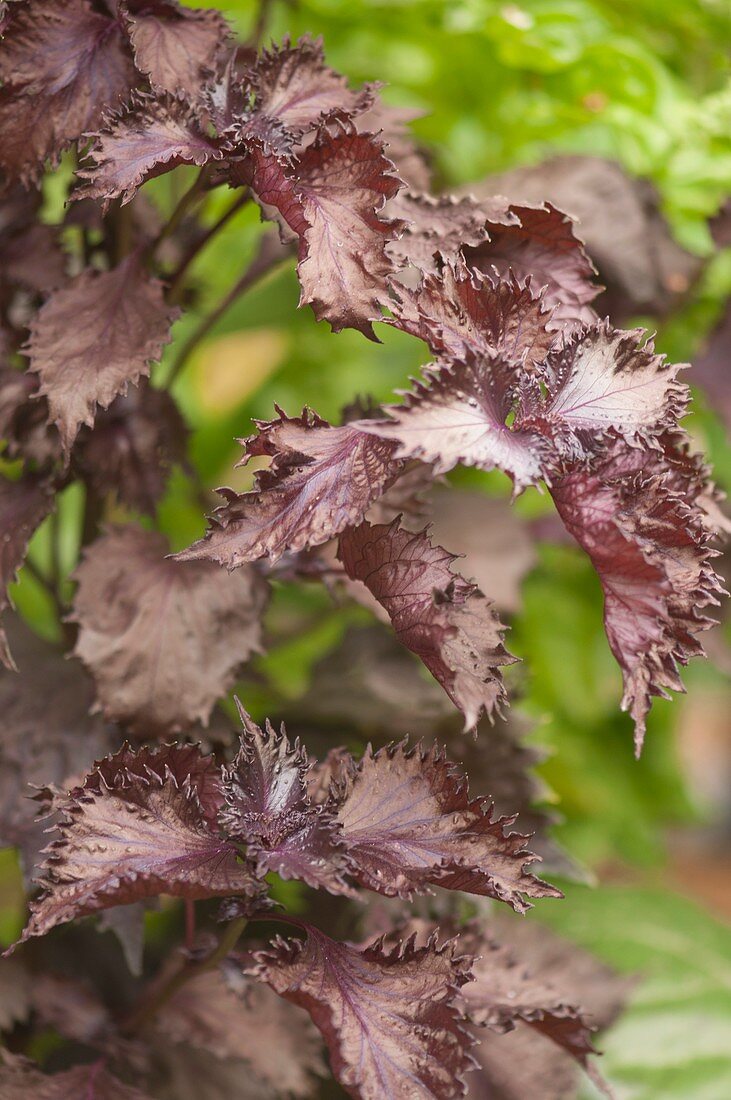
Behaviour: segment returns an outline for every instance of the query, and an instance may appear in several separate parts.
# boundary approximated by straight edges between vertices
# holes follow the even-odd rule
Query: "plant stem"
[[[249,194],[247,190],[241,195],[237,196],[235,200],[215,223],[209,227],[200,239],[191,246],[175,273],[171,276],[168,294],[168,300],[171,304],[175,304],[179,301],[184,284],[184,279],[190,265],[209,242],[249,200]]]
[[[192,206],[202,197],[208,186],[210,173],[207,166],[203,166],[191,186],[183,193],[169,219],[163,226],[157,236],[149,245],[147,250],[149,255],[154,254],[160,244],[176,230]]]
[[[247,922],[247,918],[237,918],[226,926],[217,946],[211,954],[202,960],[185,963],[162,985],[155,991],[150,999],[142,1003],[122,1025],[121,1030],[126,1035],[135,1034],[152,1021],[159,1011],[176,992],[191,979],[215,967],[230,953],[245,929]]]
[[[289,250],[285,251],[274,233],[267,233],[263,238],[257,255],[239,280],[224,297],[216,308],[201,321],[181,347],[173,363],[166,383],[168,387],[173,383],[187,362],[191,354],[237,299],[259,281],[271,272],[284,258],[288,258],[290,254]]]

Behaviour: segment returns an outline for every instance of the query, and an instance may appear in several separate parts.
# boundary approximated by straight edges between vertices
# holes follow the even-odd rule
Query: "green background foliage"
[[[328,60],[355,81],[384,80],[387,101],[423,112],[413,129],[432,154],[437,187],[466,184],[487,174],[563,151],[604,154],[654,181],[677,240],[703,256],[713,253],[707,221],[731,191],[731,7],[727,0],[609,0],[305,0],[289,3],[267,4],[267,36],[323,34]],[[510,648],[525,660],[518,706],[535,722],[534,738],[551,753],[542,768],[563,819],[556,836],[599,885],[567,887],[567,901],[543,903],[536,915],[620,968],[645,975],[626,1016],[605,1039],[604,1069],[622,1096],[637,1100],[720,1100],[731,1095],[731,943],[727,929],[704,910],[731,913],[731,894],[701,888],[698,906],[680,896],[692,889],[677,869],[673,828],[699,835],[717,822],[680,766],[677,734],[698,701],[711,696],[728,706],[731,684],[713,662],[688,669],[686,700],[655,704],[642,761],[633,761],[629,720],[618,711],[621,683],[602,631],[600,586],[578,550],[546,546],[523,587],[523,606],[512,622]],[[175,392],[193,429],[192,457],[201,487],[247,484],[248,471],[231,472],[240,452],[234,438],[250,433],[251,417],[269,417],[275,400],[291,414],[309,402],[324,416],[333,416],[358,393],[385,399],[425,361],[419,342],[379,325],[380,346],[349,330],[335,337],[306,310],[297,311],[297,279],[290,269],[277,272],[227,312],[176,383]],[[365,612],[335,610],[324,593],[281,585],[269,617],[270,651],[256,666],[257,682],[246,700],[256,717],[305,691],[311,668]],[[246,207],[195,264],[198,297],[175,331],[175,340],[158,372],[163,378],[179,345],[241,274],[261,232],[256,210]],[[659,330],[658,347],[675,359],[693,356],[731,292],[731,253],[713,255],[693,299]],[[182,476],[174,476],[158,521],[177,549],[204,531],[200,492]],[[691,424],[696,439],[711,454],[720,484],[731,490],[731,450],[720,423],[699,394]],[[30,576],[24,575],[13,593],[20,610],[42,633],[53,634],[52,614]],[[75,486],[64,494],[59,519],[64,536],[62,568],[68,573],[75,560],[81,491]],[[11,864],[0,864],[0,930],[6,939],[15,931],[17,901]],[[250,0],[218,4],[245,35],[261,10]],[[185,172],[152,183],[154,200],[168,210],[185,185]],[[462,479],[493,494],[508,494],[505,478],[472,474]],[[525,513],[541,512],[545,504],[532,490],[518,505]],[[48,551],[48,531],[39,531],[32,554],[41,564]],[[213,221],[231,198],[216,195],[206,214]],[[708,877],[723,874],[722,851]],[[292,641],[293,624],[304,631]]]

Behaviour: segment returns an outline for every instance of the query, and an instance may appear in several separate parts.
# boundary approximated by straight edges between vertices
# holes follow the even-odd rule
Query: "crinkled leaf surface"
[[[84,772],[111,748],[110,731],[99,718],[90,716],[89,712],[93,698],[93,686],[78,662],[64,660],[62,654],[30,633],[19,621],[13,621],[9,633],[19,672],[0,672],[0,706],[4,715],[0,738],[0,844],[19,848],[26,880],[31,878],[41,850],[45,846],[44,823],[37,820],[37,804],[32,800],[33,786],[54,785],[62,786]]]
[[[39,393],[48,399],[49,419],[57,425],[67,455],[82,424],[93,425],[97,405],[107,408],[115,397],[148,373],[150,363],[159,359],[163,348],[170,338],[170,328],[180,311],[165,304],[162,283],[143,274],[138,254],[133,254],[112,270],[103,274],[87,270],[50,297],[33,320],[26,352],[30,360],[30,369],[40,375]]]
[[[611,429],[631,442],[637,442],[660,433],[683,415],[688,397],[688,388],[676,379],[683,366],[667,364],[663,356],[655,354],[652,340],[643,344],[644,330],[624,331],[615,329],[606,321],[582,329],[549,356],[544,367],[547,397],[526,402],[521,415],[530,422],[533,416],[548,433],[559,432],[573,433],[583,440],[587,450],[595,449],[598,435]]]
[[[499,197],[480,202],[468,196],[460,198],[450,195],[435,196],[403,189],[387,206],[387,215],[401,219],[405,224],[404,233],[387,247],[399,270],[410,266],[421,272],[437,273],[441,258],[457,262],[465,246],[477,246],[487,238],[487,223],[503,221],[508,225],[518,223],[517,215],[510,211],[507,202]]]
[[[348,117],[363,110],[370,100],[368,93],[351,90],[345,77],[325,64],[321,40],[305,36],[293,45],[287,37],[281,43],[261,52],[246,75],[246,90],[253,95],[253,107],[250,113],[244,114],[241,128],[246,136],[259,137],[275,146],[286,148],[293,138],[299,138],[315,127],[320,120],[334,113]]]
[[[82,429],[74,454],[74,466],[100,497],[113,492],[119,501],[134,510],[154,515],[157,504],[164,493],[170,468],[174,462],[183,463],[186,457],[187,427],[174,400],[166,391],[155,389],[144,382],[116,398],[108,409],[96,413],[93,430]]]
[[[369,746],[356,769],[351,769],[341,781],[337,819],[353,870],[361,884],[386,895],[406,897],[426,889],[429,883],[504,900],[520,913],[529,907],[524,897],[561,896],[558,892],[525,870],[536,859],[525,847],[526,836],[505,831],[514,819],[494,817],[489,799],[470,799],[465,776],[436,748],[425,750],[419,746],[409,751],[403,743],[373,753]]]
[[[318,320],[327,319],[335,332],[353,326],[372,338],[372,321],[381,318],[381,305],[388,303],[387,279],[394,267],[385,250],[398,231],[401,224],[378,215],[387,200],[397,194],[400,184],[378,138],[340,125],[333,130],[324,127],[292,166],[288,157],[270,155],[262,148],[254,149],[244,176],[262,204],[276,208],[299,240],[298,273],[302,289],[300,304],[311,304]]]
[[[88,0],[57,0],[52,5],[39,0],[17,5],[4,31],[0,76],[4,86],[0,92],[0,168],[10,177],[29,182],[39,175],[47,158],[57,163],[61,151],[98,123],[106,109],[115,107],[127,96],[135,80],[132,58],[120,24],[98,5],[94,7]]]
[[[452,571],[453,556],[439,546],[433,546],[424,531],[414,534],[399,528],[396,519],[392,524],[372,526],[366,522],[345,532],[340,539],[338,555],[350,579],[362,582],[388,614],[400,642],[418,655],[464,716],[467,729],[474,726],[483,710],[489,715],[498,708],[505,698],[500,667],[513,661],[502,643],[504,629],[493,607],[480,591]]]
[[[239,860],[236,846],[219,835],[208,823],[198,791],[200,777],[194,769],[180,782],[177,776],[182,769],[176,754],[183,752],[186,766],[191,752],[185,747],[168,746],[158,751],[155,767],[150,767],[148,749],[135,768],[126,747],[88,775],[81,786],[55,801],[62,817],[41,869],[42,896],[31,903],[31,916],[21,939],[44,935],[58,924],[120,904],[126,904],[163,893],[181,897],[202,898],[236,893],[255,894],[259,888],[249,868]]]
[[[517,220],[517,224],[487,223],[488,239],[474,247],[465,247],[464,254],[468,264],[492,278],[504,277],[510,272],[521,281],[531,276],[533,286],[537,289],[545,287],[545,300],[554,310],[552,322],[557,328],[570,329],[579,324],[592,322],[596,315],[589,304],[601,290],[593,281],[595,271],[574,228],[572,219],[547,202],[533,207],[512,205],[507,207]]]
[[[232,764],[224,769],[223,781],[226,803],[219,816],[221,827],[227,835],[246,843],[249,856],[254,859],[261,872],[274,871],[284,878],[296,878],[313,887],[321,887],[338,894],[348,891],[342,878],[346,865],[332,815],[322,806],[312,804],[308,798],[305,779],[308,766],[306,753],[299,743],[290,744],[283,729],[278,735],[267,721],[264,731],[257,726],[239,705],[240,714],[244,726],[239,753]]]
[[[213,70],[228,34],[228,26],[219,12],[192,10],[179,4],[174,0],[124,0],[124,9],[128,22],[128,29],[137,68],[148,76],[155,90],[173,93],[181,92],[190,97],[200,96],[205,79]]]
[[[362,950],[333,940],[309,926],[306,942],[278,940],[259,957],[253,976],[267,983],[284,998],[307,1009],[328,1045],[333,1073],[350,1095],[361,1100],[425,1100],[437,1097],[446,1099],[462,1095],[461,1077],[471,1064],[468,1052],[470,1044],[452,1004],[457,989],[467,980],[470,960],[457,956],[454,942],[439,947],[433,939],[420,948],[410,940],[387,951],[380,940]]]
[[[616,442],[610,452],[591,469],[581,466],[564,474],[550,490],[566,528],[588,554],[601,580],[605,600],[604,619],[609,644],[625,678],[622,705],[634,718],[636,752],[641,752],[647,714],[652,696],[667,697],[668,689],[683,691],[677,667],[703,651],[695,635],[711,623],[702,609],[717,602],[722,586],[712,567],[711,537],[698,502],[705,475],[679,454],[666,455],[660,450],[644,451]]]
[[[268,585],[249,567],[230,575],[208,562],[179,562],[165,558],[167,543],[163,536],[130,526],[110,531],[89,547],[77,572],[78,588],[72,613],[80,628],[75,652],[93,673],[99,706],[107,715],[150,737],[184,729],[197,720],[207,722],[214,704],[232,683],[237,669],[261,646],[261,618],[268,596]]]
[[[418,380],[401,405],[387,407],[390,421],[360,422],[363,430],[398,444],[397,458],[416,458],[433,464],[437,472],[446,472],[459,463],[487,470],[500,468],[514,480],[516,492],[541,480],[548,442],[540,432],[507,423],[514,404],[514,390],[521,380],[521,369],[518,364],[494,355],[478,356],[468,350],[461,361],[443,363],[424,370],[422,380]]]
[[[274,1093],[300,1098],[312,1095],[314,1076],[324,1076],[324,1069],[319,1038],[306,1013],[277,996],[265,986],[244,977],[229,965],[230,981],[225,980],[222,970],[210,970],[191,979],[167,1001],[157,1018],[157,1027],[171,1042],[206,1050],[220,1059],[237,1060],[241,1075],[252,1074]]]
[[[530,285],[522,285],[512,276],[494,283],[458,262],[454,265],[447,263],[439,274],[424,274],[416,289],[398,288],[398,301],[391,306],[396,326],[425,341],[434,354],[460,358],[469,350],[477,355],[501,355],[513,361],[530,365],[544,360],[556,336],[548,330],[551,313],[531,292]]]
[[[184,164],[201,167],[211,161],[219,160],[223,155],[217,143],[208,136],[198,114],[186,103],[172,97],[153,99],[138,97],[96,134],[84,168],[77,173],[84,182],[74,197],[80,199],[101,199],[107,206],[113,199],[120,198],[122,204],[129,203],[146,180]]]
[[[258,433],[244,442],[243,465],[253,456],[272,456],[271,468],[257,472],[254,491],[242,494],[220,489],[227,501],[211,516],[212,526],[205,538],[177,556],[182,560],[209,558],[231,569],[247,561],[255,561],[267,555],[274,562],[286,550],[297,551],[326,542],[348,526],[361,520],[368,508],[399,472],[400,464],[394,460],[394,444],[378,440],[350,425],[333,427],[306,409],[301,417],[290,418],[281,412],[278,420],[260,423]]]

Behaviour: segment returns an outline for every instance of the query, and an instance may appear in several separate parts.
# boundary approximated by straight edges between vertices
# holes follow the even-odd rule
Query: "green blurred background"
[[[541,545],[537,564],[522,583],[522,606],[513,617],[509,645],[524,661],[518,706],[535,727],[531,738],[549,751],[541,770],[562,817],[555,836],[584,869],[584,883],[566,883],[567,902],[540,905],[536,914],[619,968],[645,975],[626,1016],[604,1040],[604,1070],[622,1096],[638,1100],[727,1100],[731,1095],[731,710],[729,631],[714,631],[711,659],[686,671],[687,696],[653,706],[644,756],[633,761],[630,721],[619,712],[620,677],[604,638],[599,584],[578,549]],[[433,158],[436,189],[457,186],[560,152],[606,155],[654,183],[676,240],[707,261],[691,300],[665,322],[637,318],[658,331],[658,346],[674,359],[691,359],[722,311],[731,289],[731,250],[715,250],[706,223],[731,193],[731,5],[728,0],[526,0],[518,5],[484,0],[276,0],[265,5],[266,39],[309,32],[323,35],[328,61],[355,81],[382,80],[387,101],[423,112],[412,128]],[[426,361],[422,344],[380,325],[381,346],[349,331],[335,337],[306,310],[297,311],[297,280],[291,270],[277,275],[232,307],[198,351],[174,389],[194,430],[193,453],[199,489],[177,473],[160,511],[159,524],[178,548],[204,529],[200,487],[247,484],[248,471],[231,472],[240,451],[234,438],[250,433],[252,417],[271,415],[274,400],[293,414],[306,403],[331,417],[358,393],[385,399]],[[258,718],[306,691],[311,669],[365,613],[334,608],[324,593],[283,585],[270,613],[271,650],[259,664],[246,698]],[[261,233],[257,211],[245,209],[195,266],[199,300],[176,328],[176,346],[239,277]],[[698,445],[710,454],[720,486],[731,491],[731,452],[723,426],[700,391],[690,425]],[[42,594],[25,575],[13,592],[20,610],[44,634],[56,629]],[[68,568],[75,559],[79,491],[66,492],[60,516]],[[245,37],[262,11],[252,0],[233,0],[220,6]],[[453,480],[493,495],[508,495],[505,479],[471,473]],[[10,937],[19,917],[8,870],[2,934]],[[182,185],[175,174],[153,184],[155,200],[166,207]],[[549,506],[532,490],[518,503],[522,515],[539,515]],[[32,551],[39,563],[47,551],[47,533],[41,530]]]

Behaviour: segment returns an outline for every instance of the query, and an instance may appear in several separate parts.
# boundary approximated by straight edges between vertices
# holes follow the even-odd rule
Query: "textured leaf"
[[[426,155],[420,148],[408,126],[410,122],[422,117],[423,111],[400,107],[396,107],[376,99],[370,107],[356,118],[356,125],[359,131],[379,134],[384,143],[386,153],[395,166],[399,176],[411,190],[428,191],[431,183],[431,171]]]
[[[507,422],[514,407],[514,390],[522,378],[520,365],[492,355],[478,357],[467,351],[462,361],[428,368],[423,371],[423,380],[418,380],[401,405],[387,407],[390,421],[359,423],[362,430],[397,443],[396,458],[416,458],[434,465],[436,472],[446,472],[459,463],[487,470],[500,468],[514,480],[516,493],[540,480],[548,447],[545,437],[537,432]]]
[[[239,711],[244,728],[239,753],[232,764],[224,769],[223,778],[226,803],[219,816],[221,828],[229,836],[246,843],[248,853],[262,873],[273,871],[286,879],[295,878],[315,888],[324,888],[334,893],[348,893],[343,877],[346,865],[332,815],[321,806],[313,805],[308,798],[305,778],[308,766],[306,752],[298,743],[290,745],[283,728],[278,736],[269,722],[262,731],[239,705]]]
[[[41,897],[31,902],[31,915],[20,941],[48,933],[53,927],[84,915],[162,893],[196,899],[238,893],[253,895],[259,888],[248,867],[238,860],[237,847],[214,831],[208,822],[198,793],[198,778],[194,772],[180,782],[176,774],[176,756],[181,751],[188,758],[190,749],[168,746],[157,753],[157,768],[143,766],[150,760],[146,749],[138,767],[130,767],[130,750],[124,749],[86,776],[83,785],[56,801],[62,817],[40,872]]]
[[[488,591],[500,611],[515,612],[522,606],[521,587],[523,579],[537,562],[536,543],[529,526],[518,514],[507,499],[490,497],[483,492],[436,486],[426,500],[431,512],[430,516],[432,537],[439,542],[448,541],[453,552],[462,556],[461,571],[475,581],[482,590]]]
[[[30,538],[41,523],[54,509],[54,496],[48,481],[35,474],[24,474],[20,479],[12,482],[4,478],[0,479],[0,616],[13,604],[8,594],[8,587],[13,581],[24,560]],[[4,629],[0,624],[0,659],[6,668],[14,669],[15,665],[8,644]]]
[[[456,956],[454,943],[438,947],[433,938],[425,947],[415,947],[412,939],[386,952],[380,940],[362,950],[338,943],[310,926],[306,942],[277,940],[259,959],[254,976],[267,983],[284,998],[307,1009],[328,1046],[333,1074],[351,1096],[364,1100],[414,1100],[457,1097],[463,1094],[462,1074],[470,1067],[469,1044],[452,1003],[456,991],[468,978],[468,959]]]
[[[204,1049],[220,1059],[237,1060],[241,1076],[254,1075],[272,1093],[304,1098],[312,1094],[314,1075],[323,1076],[324,1070],[318,1035],[306,1014],[275,995],[265,986],[249,981],[231,969],[232,984],[227,983],[220,970],[211,970],[191,979],[167,1001],[157,1018],[157,1027],[172,1043]],[[198,1088],[205,1089],[206,1081],[201,1079]]]
[[[49,419],[58,426],[65,452],[69,453],[80,426],[93,424],[97,405],[107,408],[116,397],[149,372],[149,364],[158,359],[170,337],[170,327],[180,311],[165,304],[161,282],[144,276],[138,255],[133,254],[113,270],[101,274],[87,270],[49,298],[32,322],[31,333],[26,349],[32,371],[38,373],[41,385],[38,392],[48,398]]]
[[[230,490],[219,490],[226,500],[211,516],[212,526],[205,538],[177,556],[184,561],[207,557],[231,569],[243,563],[267,556],[275,562],[285,550],[297,551],[324,543],[363,518],[370,504],[381,494],[397,473],[401,465],[393,460],[394,444],[377,440],[350,425],[334,427],[306,409],[301,417],[291,418],[280,412],[278,420],[258,423],[258,434],[242,441],[246,452],[239,465],[245,465],[252,456],[272,456],[271,468],[257,472],[254,491],[239,495]]]
[[[40,174],[47,158],[56,163],[62,150],[100,121],[103,111],[120,103],[127,95],[135,79],[131,56],[118,22],[86,0],[57,0],[52,5],[40,0],[29,0],[12,13],[4,35],[0,69],[0,79],[4,85],[0,94],[0,167],[8,177],[31,181]]]
[[[381,745],[419,730],[423,736],[446,744],[449,757],[460,761],[474,789],[487,792],[498,815],[518,816],[514,824],[505,824],[505,830],[531,834],[530,848],[542,858],[544,872],[581,878],[581,872],[550,836],[550,828],[557,818],[552,808],[545,806],[548,791],[533,769],[544,760],[544,753],[524,741],[527,731],[513,710],[506,720],[488,728],[486,721],[477,728],[477,738],[464,738],[460,718],[435,680],[426,679],[415,658],[397,643],[391,632],[375,626],[349,629],[335,650],[315,666],[308,691],[283,709],[288,728],[308,738],[323,728],[337,729],[342,740],[370,739]],[[342,749],[333,749],[311,766],[307,781],[310,795],[316,802],[327,799],[331,781],[341,781],[348,772],[350,756]]]
[[[414,534],[398,528],[398,519],[389,525],[370,526],[367,522],[341,535],[338,555],[349,577],[362,582],[388,613],[400,642],[418,655],[464,716],[466,728],[473,728],[483,710],[490,716],[506,698],[499,667],[514,661],[502,645],[503,627],[493,608],[480,591],[452,571],[453,556],[438,546],[432,546],[425,532]]]
[[[398,302],[391,306],[396,326],[425,341],[434,354],[460,358],[470,351],[476,356],[500,355],[512,361],[531,364],[543,361],[555,338],[548,330],[550,314],[532,294],[529,285],[523,286],[512,277],[494,284],[460,263],[455,265],[447,264],[439,274],[425,274],[416,290],[398,289]]]
[[[173,93],[181,92],[194,98],[200,95],[204,81],[211,73],[228,34],[228,27],[223,17],[216,11],[196,11],[179,5],[176,0],[124,0],[124,10],[128,18],[129,33],[137,68],[148,76],[155,90]]]
[[[186,457],[187,427],[172,397],[166,392],[142,383],[114,400],[107,410],[97,413],[92,431],[83,428],[77,442],[74,457],[75,468],[99,497],[113,492],[119,501],[132,509],[154,515],[157,503],[164,494],[170,467],[174,462],[183,463]]]
[[[661,210],[660,196],[649,180],[629,175],[616,160],[592,156],[559,156],[535,165],[521,167],[489,178],[479,185],[478,194],[487,196],[497,193],[509,196],[512,203],[541,203],[547,200],[576,219],[589,255],[598,269],[600,281],[607,286],[595,305],[601,316],[609,315],[615,323],[640,315],[662,316],[680,302],[701,270],[702,260],[679,247]]]
[[[597,437],[611,428],[630,442],[641,441],[659,433],[683,415],[688,397],[688,388],[676,379],[681,366],[668,364],[663,356],[655,354],[652,340],[642,345],[643,329],[627,332],[614,329],[605,321],[582,330],[550,355],[544,367],[547,396],[527,403],[521,413],[521,422],[539,424],[547,434],[566,432],[575,433],[589,442],[588,450],[595,449]]]
[[[267,585],[252,569],[243,569],[231,577],[208,562],[181,563],[165,559],[166,541],[161,535],[128,527],[109,532],[90,546],[76,574],[79,585],[72,614],[81,627],[75,651],[90,670],[96,682],[98,704],[105,714],[148,736],[183,730],[198,719],[206,724],[214,704],[233,682],[237,670],[261,645],[261,617],[267,598]]]
[[[401,219],[405,224],[404,233],[387,247],[399,268],[410,265],[422,272],[438,273],[439,267],[436,256],[456,263],[460,257],[464,246],[477,246],[487,239],[487,223],[519,224],[517,215],[509,210],[507,202],[499,197],[481,203],[470,197],[458,198],[452,195],[434,196],[404,190],[400,192],[387,206],[387,215]]]
[[[624,681],[623,709],[630,711],[635,723],[635,747],[639,755],[644,737],[646,716],[653,696],[667,697],[668,689],[683,691],[677,667],[703,651],[695,635],[711,624],[702,609],[717,602],[722,587],[711,566],[710,536],[698,500],[704,485],[704,473],[679,453],[638,450],[618,442],[590,471],[581,466],[564,474],[550,490],[565,527],[588,554],[600,578],[604,594],[604,620],[609,645],[622,670]]]
[[[93,698],[93,687],[78,662],[64,660],[62,654],[30,633],[20,622],[12,622],[10,638],[20,672],[0,672],[0,705],[3,715],[3,725],[0,737],[0,845],[11,845],[20,849],[26,880],[30,879],[41,850],[45,844],[43,825],[36,817],[37,805],[32,799],[32,785],[64,785],[86,770],[110,748],[109,731],[98,717],[90,717],[89,711]]]
[[[470,799],[465,775],[435,747],[426,751],[421,745],[409,751],[404,742],[373,753],[369,747],[355,770],[346,773],[339,795],[338,821],[354,874],[362,885],[389,896],[409,897],[413,892],[422,892],[431,884],[504,900],[520,913],[530,908],[524,897],[560,896],[559,892],[528,873],[525,868],[536,859],[524,846],[527,837],[516,833],[507,835],[506,829],[515,819],[494,817],[490,800],[482,798]]]
[[[486,226],[490,239],[474,247],[467,247],[464,252],[468,265],[493,278],[506,277],[510,271],[521,281],[530,276],[535,289],[545,287],[545,304],[554,308],[553,321],[554,327],[571,328],[578,324],[591,322],[596,316],[589,304],[601,290],[593,281],[595,271],[584,250],[581,240],[575,235],[572,220],[549,203],[534,207],[510,205],[509,210],[518,218],[518,224],[508,225],[493,223]]]
[[[589,1054],[594,1053],[591,1037],[592,1028],[577,1006],[567,1003],[560,993],[543,982],[539,976],[532,976],[522,961],[518,962],[510,949],[480,938],[473,940],[468,934],[464,940],[466,950],[479,950],[481,956],[474,965],[474,981],[469,983],[461,993],[468,1018],[477,1026],[486,1026],[499,1033],[512,1030],[518,1021],[524,1022],[568,1051],[576,1060],[585,1065]]]
[[[597,1027],[605,1027],[618,1016],[633,984],[575,945],[546,932],[545,928],[531,922],[494,919],[485,927],[476,925],[466,933],[465,948],[481,952],[474,968],[475,981],[463,988],[464,1008],[473,1021],[490,1029],[477,1031],[481,1043],[474,1049],[480,1068],[470,1079],[470,1097],[494,1096],[498,1100],[523,1100],[527,1095],[538,1100],[567,1100],[577,1095],[580,1079],[576,1062],[584,1066],[598,1087],[606,1089],[593,1064],[586,1059],[591,1050],[591,1032]]]
[[[391,161],[384,155],[382,143],[372,135],[360,134],[342,125],[333,132],[324,127],[292,166],[287,158],[269,155],[261,148],[253,150],[246,178],[262,204],[276,208],[299,240],[298,274],[302,289],[300,304],[311,304],[318,320],[327,319],[335,332],[350,326],[373,338],[371,322],[381,318],[381,305],[387,302],[387,280],[393,266],[386,253],[386,245],[400,229],[400,223],[378,216],[386,200],[394,196],[400,185]]]
[[[286,137],[280,148],[292,147],[292,139],[301,137],[325,117],[335,114],[349,117],[363,110],[372,98],[368,90],[356,91],[349,89],[346,78],[325,65],[321,39],[313,40],[305,35],[293,46],[287,37],[278,45],[262,51],[246,75],[246,85],[253,98],[253,109],[243,118],[242,130],[247,137],[258,137],[275,145],[279,136]]]
[[[78,172],[78,177],[86,182],[73,194],[76,199],[101,199],[107,206],[113,199],[120,198],[123,205],[131,200],[145,181],[183,164],[201,166],[221,158],[223,154],[216,143],[208,136],[197,114],[185,103],[170,96],[152,100],[139,96],[130,106],[116,116],[96,135],[88,156],[88,164]]]
[[[136,1088],[123,1083],[107,1071],[102,1060],[80,1066],[51,1075],[46,1075],[24,1059],[6,1052],[0,1058],[0,1087],[4,1100],[74,1100],[82,1098],[86,1100],[150,1100],[149,1096]]]
[[[0,286],[21,286],[35,293],[48,293],[64,281],[66,268],[66,257],[60,245],[56,227],[38,222],[42,197],[40,193],[27,191],[20,183],[6,187],[0,203]]]

